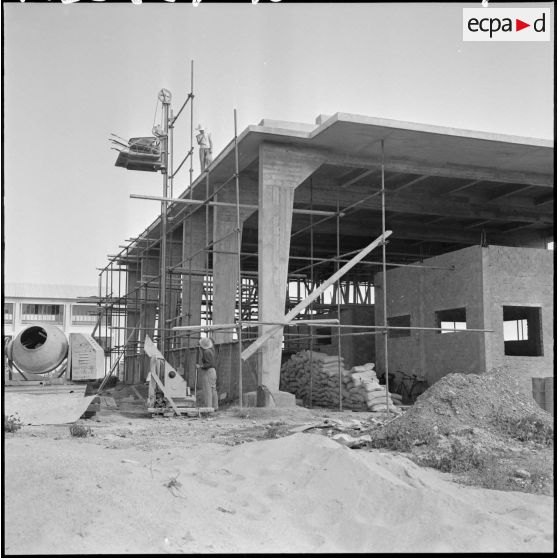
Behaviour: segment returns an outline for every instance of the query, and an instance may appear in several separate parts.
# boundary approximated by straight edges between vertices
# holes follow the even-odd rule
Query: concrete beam
[[[540,208],[528,209],[509,200],[491,203],[484,200],[468,198],[450,198],[446,196],[428,196],[407,192],[403,196],[391,195],[387,191],[386,200],[386,209],[391,212],[412,214],[424,216],[429,215],[433,217],[443,216],[451,218],[489,220],[505,222],[528,222],[544,224],[553,224],[553,216],[551,211],[542,212]],[[338,191],[318,185],[313,188],[312,198],[315,205],[332,206],[338,194],[341,209],[354,203],[359,195],[363,198],[370,193],[358,193],[345,190]],[[358,208],[367,209],[381,210],[381,198],[377,196],[364,201]],[[310,190],[306,188],[297,193],[297,203],[310,203]]]
[[[389,172],[396,172],[476,180],[485,181],[507,182],[518,184],[527,184],[535,186],[553,187],[553,176],[540,173],[510,171],[485,167],[449,164],[442,166],[435,166],[415,161],[398,159],[387,154],[385,160],[385,170]],[[325,158],[328,164],[336,164],[349,167],[375,169],[381,166],[381,159],[366,158],[337,152],[315,151]]]
[[[401,224],[393,225],[388,221],[387,225],[395,231],[389,241],[394,244],[399,240],[419,240],[419,242],[430,242],[474,245],[480,242],[480,231],[444,227],[427,225],[413,225]],[[511,244],[523,245],[540,234],[538,230],[534,229],[530,231],[524,231],[522,236],[512,237],[508,231],[492,232],[487,229],[486,233],[489,243],[506,245]],[[349,238],[369,237],[370,235],[379,234],[382,225],[379,220],[367,226],[360,226],[356,223],[342,226],[341,233],[348,243]],[[315,249],[327,246],[335,246],[336,236],[324,226],[315,230]],[[526,229],[529,225],[522,224],[521,229]]]

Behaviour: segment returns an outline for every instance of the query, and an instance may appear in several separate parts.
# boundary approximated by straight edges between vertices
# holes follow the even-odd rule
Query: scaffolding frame
[[[264,324],[259,321],[257,272],[242,270],[242,262],[249,258],[258,258],[258,253],[242,252],[241,208],[258,210],[258,206],[240,203],[240,177],[238,145],[237,110],[233,110],[234,132],[234,172],[228,179],[210,191],[210,167],[201,170],[197,185],[193,181],[194,64],[192,60],[190,75],[190,93],[175,116],[169,102],[163,101],[163,131],[162,144],[163,168],[163,196],[150,196],[131,194],[131,198],[161,202],[160,221],[155,221],[137,237],[130,238],[117,255],[108,255],[109,263],[103,268],[99,268],[98,293],[99,319],[93,334],[104,329],[104,337],[111,340],[106,348],[106,375],[112,374],[123,358],[125,380],[139,379],[144,336],[148,334],[157,342],[162,354],[180,367],[186,362],[186,352],[196,348],[195,342],[202,331],[233,331],[238,345],[238,404],[243,406],[243,346],[258,338],[257,327]],[[312,353],[316,341],[329,336],[318,333],[318,328],[327,310],[337,312],[337,353],[341,358],[341,337],[352,336],[383,336],[386,397],[386,407],[389,412],[389,353],[388,334],[390,330],[456,331],[448,328],[389,326],[387,312],[387,267],[400,267],[451,270],[455,268],[411,263],[387,262],[385,239],[381,244],[381,260],[361,260],[354,266],[381,266],[383,325],[341,324],[341,304],[372,304],[373,280],[339,277],[332,286],[328,304],[324,292],[303,310],[298,318],[283,328],[283,337],[289,342],[306,339]],[[381,140],[380,186],[347,207],[341,208],[337,192],[336,211],[314,210],[313,181],[310,176],[310,208],[293,208],[293,213],[309,215],[309,225],[291,232],[291,239],[308,230],[310,239],[309,256],[289,255],[289,263],[299,261],[305,264],[288,273],[286,292],[286,313],[323,283],[315,277],[317,269],[325,264],[333,264],[337,273],[358,250],[341,253],[341,219],[357,211],[364,202],[376,196],[381,196],[381,235],[386,235],[386,197],[384,140]],[[236,256],[235,324],[212,324],[213,266],[209,262],[210,255],[219,253]],[[174,170],[174,130],[176,121],[189,103],[190,148],[180,163]],[[315,256],[314,227],[335,218],[336,245],[335,254],[328,257]],[[222,238],[215,238],[210,234],[211,208],[228,207],[235,210],[236,227]],[[185,197],[174,198],[174,178],[189,159],[189,183]],[[193,246],[193,221],[195,215],[203,215],[205,226],[202,248]],[[195,278],[201,291],[200,323],[192,324],[192,290]],[[234,186],[234,203],[214,200],[227,186]],[[236,234],[236,251],[219,250],[218,244]],[[343,411],[341,359],[338,360],[339,409]],[[201,185],[205,184],[204,199],[194,199],[194,188]],[[289,331],[298,322],[309,325],[305,333]],[[313,372],[309,376],[309,407],[313,405]],[[465,329],[458,332],[486,333],[491,330]],[[157,237],[152,234],[159,222],[161,230]],[[169,222],[170,208],[178,208]],[[202,256],[204,265],[193,265]],[[186,281],[188,294],[186,307],[185,295]],[[92,298],[81,300],[91,304]],[[365,175],[374,174],[370,169]]]

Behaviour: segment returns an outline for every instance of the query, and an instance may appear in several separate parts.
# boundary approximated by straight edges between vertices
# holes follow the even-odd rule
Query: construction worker
[[[201,350],[201,364],[195,364],[199,371],[200,384],[203,392],[203,407],[211,407],[216,411],[218,408],[218,398],[216,386],[217,375],[215,367],[216,362],[215,349],[213,343],[210,338],[202,337],[199,341],[199,346]]]
[[[200,133],[196,135],[196,139],[198,143],[199,149],[200,164],[200,168],[202,172],[206,170],[209,166],[212,160],[212,141],[211,136],[204,128],[200,123],[196,129]]]

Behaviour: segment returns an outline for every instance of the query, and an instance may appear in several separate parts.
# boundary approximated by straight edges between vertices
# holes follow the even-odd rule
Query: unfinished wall
[[[312,345],[309,326],[302,324],[292,326],[285,329],[293,336],[285,336],[284,346],[283,363],[289,359],[291,355],[299,351],[312,349],[314,351],[336,356],[339,352],[337,329],[336,325],[324,325],[318,328],[312,328],[317,336]],[[349,369],[353,366],[375,361],[375,334],[362,335],[362,330],[343,328],[341,332],[341,355],[344,359],[345,367]],[[341,314],[340,324],[345,325],[374,325],[375,314],[374,305],[352,304],[348,304],[340,306]],[[337,311],[318,316],[320,318],[337,318]],[[350,333],[360,335],[346,335]]]
[[[362,329],[341,328],[341,355],[344,359],[345,368],[349,369],[355,366],[375,361],[375,334],[361,335]],[[341,305],[341,313],[340,324],[345,325],[374,325],[374,305]],[[331,334],[331,342],[326,344],[327,339],[318,338],[314,344],[314,350],[330,355],[337,355],[339,351],[337,328],[333,326],[326,326],[318,329],[316,333]],[[324,316],[328,318],[337,318],[337,311]],[[360,335],[347,335],[348,332]]]
[[[467,328],[482,329],[484,320],[483,307],[482,250],[479,245],[425,260],[424,265],[435,266],[445,269],[414,268],[408,267],[387,271],[387,310],[388,318],[409,316],[410,327],[438,327],[436,312],[465,308]],[[389,371],[393,373],[397,370],[424,375],[430,385],[448,373],[452,372],[475,373],[485,369],[484,347],[484,333],[455,332],[443,333],[432,331],[411,330],[407,333],[393,334],[388,337]],[[375,276],[376,325],[384,324],[383,307],[383,273]],[[376,369],[380,372],[385,371],[384,338],[379,333],[376,337]]]
[[[487,369],[504,365],[519,379],[525,391],[531,392],[531,377],[549,377],[554,375],[554,313],[553,308],[554,292],[553,283],[554,273],[553,264],[554,252],[543,249],[490,246],[483,251],[485,324],[495,332],[487,337]],[[529,347],[533,342],[533,336],[537,335],[540,345],[534,356],[505,355],[503,308],[525,308],[525,315],[539,314],[540,324],[529,323],[527,335],[530,339],[523,342],[526,352],[530,352]],[[509,342],[514,353],[521,353],[522,341]],[[540,330],[535,331],[537,324]]]

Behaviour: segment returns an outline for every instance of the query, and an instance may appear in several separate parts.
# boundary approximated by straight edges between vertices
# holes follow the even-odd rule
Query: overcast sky
[[[410,4],[398,3],[256,4],[250,2],[219,4],[126,3],[64,4],[54,1],[47,4],[3,3],[4,49],[4,272],[6,281],[94,285],[108,254],[116,254],[124,240],[141,232],[156,218],[161,206],[156,202],[129,199],[130,193],[162,195],[161,174],[129,171],[113,166],[117,156],[108,143],[110,131],[125,137],[151,134],[159,88],[165,87],[173,93],[173,107],[178,110],[190,88],[190,60],[195,60],[195,124],[201,122],[212,132],[215,156],[233,137],[233,108],[238,110],[239,132],[264,118],[313,123],[318,114],[349,113],[497,133],[549,139],[553,138],[553,32],[551,42],[462,42],[462,6],[480,7],[480,2],[465,4]],[[186,114],[178,121],[175,146],[178,161],[189,147],[189,122]],[[175,195],[187,188],[187,169],[175,179]],[[552,7],[551,3],[530,3],[521,6]],[[194,177],[198,174],[197,155]]]

